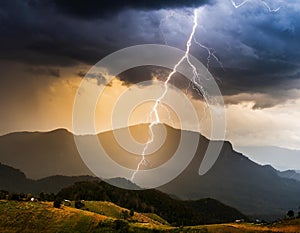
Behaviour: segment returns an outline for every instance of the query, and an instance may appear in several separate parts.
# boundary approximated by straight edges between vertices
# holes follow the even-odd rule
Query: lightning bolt
[[[213,58],[221,67],[224,71],[224,69],[223,65],[220,59],[215,55],[216,51],[212,48],[210,48],[199,42],[197,40],[195,36],[195,34],[193,37],[195,45],[196,44],[207,51],[208,54],[207,59],[207,64],[206,66],[208,70],[210,68],[211,58]],[[160,20],[159,27],[159,31],[164,42],[164,44],[168,44],[168,42],[162,27],[163,27],[163,25],[170,17],[174,17],[175,13],[173,11],[169,13],[166,16]]]
[[[142,157],[132,175],[131,180],[132,181],[134,180],[135,176],[140,170],[141,166],[147,163],[145,156],[148,149],[151,144],[154,140],[154,136],[153,127],[161,122],[158,112],[158,108],[168,92],[169,88],[168,87],[169,82],[174,74],[176,73],[178,68],[182,63],[183,61],[187,61],[188,65],[192,68],[193,73],[192,84],[192,88],[205,98],[205,103],[207,103],[207,94],[200,83],[199,75],[195,66],[191,62],[189,56],[190,52],[190,48],[192,44],[192,41],[199,46],[207,51],[208,55],[207,60],[207,69],[211,68],[210,67],[211,58],[215,59],[224,70],[223,65],[219,58],[215,54],[215,50],[204,45],[196,40],[195,35],[196,29],[198,25],[198,14],[197,9],[194,9],[193,21],[193,25],[192,30],[186,43],[186,50],[184,55],[173,68],[173,69],[169,74],[167,78],[164,83],[164,90],[162,94],[155,101],[155,103],[150,113],[150,123],[148,127],[149,134],[149,138],[146,143],[144,147],[141,155]],[[171,13],[161,20],[159,26],[159,30],[163,39],[165,44],[167,44],[167,41],[162,29],[163,23],[169,18],[175,14]],[[236,9],[241,7],[247,3],[252,0],[245,0],[238,4],[234,0],[230,0],[232,4]],[[273,9],[263,0],[259,1],[267,8],[269,12],[276,12],[280,10],[280,7]],[[154,114],[155,120],[152,119]]]
[[[207,61],[207,66],[206,64],[207,69],[210,69],[210,66],[211,58],[214,58],[216,61],[222,68],[224,71],[224,69],[223,65],[221,61],[215,54],[216,51],[212,48],[210,48],[204,45],[196,40],[195,36],[192,38],[194,38],[194,42],[202,48],[206,50],[208,54]]]
[[[242,7],[242,6],[252,0],[245,0],[242,2],[238,4],[233,0],[231,0],[232,5],[237,9],[237,8]],[[269,11],[270,12],[276,12],[280,10],[280,7],[276,8],[277,9],[272,9],[264,0],[260,0],[260,1]]]
[[[158,97],[155,101],[155,103],[150,113],[151,119],[153,115],[155,116],[155,120],[150,123],[148,128],[149,132],[149,138],[144,147],[142,153],[142,157],[140,161],[137,166],[136,170],[132,173],[131,181],[133,181],[141,166],[146,163],[145,155],[150,145],[154,140],[154,136],[153,127],[161,122],[160,119],[158,112],[158,107],[163,99],[164,99],[169,90],[168,86],[169,82],[174,74],[176,73],[178,68],[182,62],[186,60],[192,69],[193,71],[193,81],[196,81],[196,77],[198,77],[198,74],[196,68],[190,61],[189,57],[190,49],[195,32],[198,25],[198,16],[197,9],[195,9],[194,12],[194,17],[192,30],[188,39],[186,43],[186,50],[184,55],[178,62],[170,73],[164,83],[164,90],[160,97]],[[199,85],[201,89],[202,89],[200,85]]]

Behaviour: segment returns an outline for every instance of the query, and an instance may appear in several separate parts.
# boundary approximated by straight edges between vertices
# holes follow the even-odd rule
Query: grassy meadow
[[[45,233],[50,232],[73,233],[78,232],[82,233],[95,232],[118,232],[122,233],[129,232],[164,232],[177,233],[181,232],[196,233],[245,233],[266,232],[300,233],[300,219],[283,220],[272,224],[259,225],[250,223],[239,223],[223,224],[207,225],[184,227],[175,227],[171,226],[163,219],[159,215],[149,213],[145,214],[134,212],[132,216],[124,213],[130,213],[130,211],[109,202],[93,201],[84,201],[85,206],[81,209],[74,208],[74,202],[69,206],[61,205],[61,208],[54,208],[52,202],[29,202],[7,201],[0,201],[0,233],[21,232],[29,232],[27,233],[41,232]]]

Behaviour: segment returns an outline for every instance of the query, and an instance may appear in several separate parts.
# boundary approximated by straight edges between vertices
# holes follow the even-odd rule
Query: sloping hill
[[[9,191],[10,192],[26,192],[30,190],[33,184],[32,180],[27,179],[24,173],[17,169],[4,165],[0,163],[0,189]]]
[[[0,232],[47,232],[51,233],[56,232],[63,232],[67,233],[80,232],[84,233],[93,232],[128,232],[129,228],[128,221],[139,225],[135,226],[131,232],[140,232],[140,228],[150,229],[154,227],[159,228],[164,228],[169,227],[141,213],[134,213],[133,217],[129,216],[126,222],[121,214],[122,211],[127,211],[129,214],[129,210],[120,207],[110,202],[84,202],[85,206],[92,209],[87,210],[83,210],[61,205],[61,208],[54,208],[52,202],[27,202],[5,201],[0,201]],[[102,214],[97,213],[101,210]]]
[[[300,232],[300,223],[299,219],[287,220],[267,225],[259,225],[248,223],[233,223],[225,224],[205,225],[189,227],[174,227],[167,225],[158,225],[151,223],[139,223],[129,222],[86,211],[64,206],[58,209],[53,207],[53,204],[48,202],[26,202],[4,201],[0,201],[0,232],[11,233],[17,232],[32,233],[38,233],[42,232],[47,233],[58,232],[71,233],[75,232],[94,233],[100,232],[105,233],[120,233],[124,232],[135,233],[157,233],[161,232],[168,233],[176,233],[180,232],[191,233],[246,233],[255,233],[262,232],[271,233],[275,232],[290,233]]]
[[[202,158],[202,153],[199,151],[185,171],[169,183],[159,188],[161,191],[175,195],[183,199],[189,199],[196,200],[202,198],[210,197],[221,201],[224,203],[237,208],[248,215],[260,216],[265,215],[274,215],[274,217],[280,217],[284,216],[287,210],[293,208],[297,208],[300,203],[300,182],[290,179],[283,178],[278,176],[278,172],[270,166],[262,166],[255,163],[243,155],[234,151],[230,143],[226,142],[223,147],[221,154],[216,163],[208,173],[202,176],[198,176],[198,171]]]
[[[179,225],[183,224],[186,225],[193,225],[213,223],[218,223],[231,222],[237,219],[247,219],[247,217],[235,209],[212,199],[208,199],[193,201],[183,201],[174,199],[167,195],[157,190],[152,189],[146,190],[126,190],[112,186],[102,181],[100,182],[79,182],[69,187],[63,189],[58,193],[58,197],[65,199],[73,200],[77,199],[105,201],[106,200],[128,209],[133,209],[138,212],[150,212],[157,214],[168,221],[169,223]]]
[[[278,174],[280,177],[292,179],[299,181],[300,181],[300,173],[297,172],[293,170],[288,170],[284,171],[281,171],[283,172],[278,171]]]
[[[97,229],[101,223],[108,218],[105,216],[64,206],[58,209],[53,207],[53,203],[24,202],[6,201],[0,201],[0,232],[75,232],[91,232]]]
[[[56,176],[36,181],[27,179],[23,173],[15,169],[0,164],[0,173],[6,176],[1,176],[0,183],[0,189],[5,189],[11,192],[16,192],[39,193],[37,190],[45,192],[64,187],[57,195],[63,199],[76,200],[78,199],[92,201],[109,201],[119,205],[124,208],[133,209],[138,212],[144,212],[155,213],[162,217],[171,223],[191,225],[209,223],[217,223],[230,222],[242,218],[246,219],[246,217],[238,211],[215,200],[209,199],[194,201],[189,201],[185,202],[180,200],[176,200],[161,192],[156,190],[126,190],[113,186],[93,177],[66,177]],[[87,202],[87,208],[93,210],[97,213],[102,213],[100,209],[95,206],[92,202]],[[9,186],[11,179],[15,182],[13,187]],[[86,181],[76,182],[85,179],[91,181]],[[142,219],[147,219],[147,216],[142,216]],[[125,179],[118,179],[119,183]],[[126,184],[131,182],[126,180]],[[115,217],[109,214],[107,216]]]
[[[153,213],[148,215],[143,213],[133,212],[133,216],[130,216],[130,210],[127,209],[119,206],[111,202],[105,201],[81,201],[84,205],[83,209],[109,217],[117,219],[124,219],[124,213],[125,211],[127,216],[126,216],[130,221],[142,223],[148,223],[154,225],[169,225],[166,220],[162,219],[161,217]]]
[[[74,176],[70,177],[64,176],[54,176],[41,179],[37,180],[28,179],[22,171],[0,163],[0,189],[9,191],[10,192],[14,192],[21,193],[19,192],[37,194],[41,192],[52,193],[56,193],[63,188],[73,184],[79,181],[87,181],[100,180],[94,177],[88,176]]]

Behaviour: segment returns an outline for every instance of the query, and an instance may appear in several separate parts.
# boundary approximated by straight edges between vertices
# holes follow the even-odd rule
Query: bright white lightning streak
[[[238,4],[233,0],[231,0],[232,5],[237,9],[238,8],[242,6],[248,2],[252,0],[246,0],[242,2],[239,4]]]
[[[232,5],[236,8],[236,9],[242,6],[248,2],[252,0],[245,0],[242,2],[238,4],[233,0],[231,0]],[[269,11],[270,12],[276,12],[280,10],[280,7],[276,8],[277,9],[272,9],[264,0],[260,0],[262,4],[266,5],[265,6]]]
[[[271,9],[269,5],[264,1],[262,0],[261,2],[268,8],[269,12],[276,12],[280,10],[280,7],[279,7],[275,9]]]
[[[223,65],[221,61],[215,54],[215,50],[212,48],[210,48],[197,41],[195,37],[192,38],[194,38],[194,42],[202,48],[206,50],[208,54],[207,60],[207,64],[206,66],[208,70],[210,67],[211,57],[213,57],[218,63],[222,68],[224,71],[224,69]]]
[[[209,69],[210,68],[211,58],[215,59],[215,60],[221,67],[224,71],[224,69],[223,65],[220,59],[215,55],[216,51],[212,48],[210,48],[201,43],[197,41],[195,35],[193,37],[195,44],[199,45],[202,48],[206,50],[208,54],[207,61],[207,69]],[[168,44],[167,40],[162,28],[164,22],[166,22],[169,18],[174,16],[174,12],[172,10],[172,12],[167,14],[164,18],[160,20],[159,27],[159,31],[161,35],[164,42],[164,44]]]
[[[198,74],[195,66],[190,62],[189,55],[193,37],[194,37],[196,29],[198,25],[198,14],[196,8],[194,11],[194,15],[193,26],[192,31],[186,43],[186,50],[184,55],[173,68],[172,72],[170,72],[167,78],[164,83],[164,90],[161,96],[155,100],[155,103],[150,114],[151,117],[154,113],[155,119],[155,121],[151,121],[151,122],[148,128],[149,128],[150,137],[142,151],[142,158],[140,162],[138,164],[136,169],[133,173],[131,179],[131,181],[133,181],[135,176],[138,172],[139,171],[141,166],[146,163],[145,155],[147,150],[149,146],[154,140],[153,126],[159,124],[160,120],[158,112],[158,107],[168,92],[168,84],[173,75],[177,72],[177,69],[185,59],[193,70],[193,80],[194,82],[197,76],[198,78]]]
[[[153,126],[161,122],[158,113],[158,107],[160,104],[161,100],[165,97],[168,92],[168,84],[173,75],[177,72],[177,68],[185,59],[193,70],[193,87],[199,94],[203,94],[205,101],[207,96],[202,86],[198,83],[199,77],[196,67],[191,63],[189,58],[190,48],[192,43],[192,39],[194,39],[194,42],[203,48],[207,50],[208,54],[207,61],[207,69],[209,69],[210,60],[212,56],[220,65],[223,68],[221,61],[217,57],[213,49],[205,46],[196,40],[195,35],[195,31],[198,25],[197,21],[198,17],[197,11],[195,8],[194,13],[194,21],[192,31],[187,41],[185,54],[178,62],[174,67],[172,71],[168,76],[164,84],[164,91],[160,97],[156,99],[150,115],[151,122],[148,128],[149,128],[150,137],[142,151],[142,158],[132,175],[131,182],[140,169],[141,166],[147,162],[145,158],[146,151],[148,150],[149,146],[154,140]],[[159,23],[159,29],[164,41],[167,45],[167,41],[161,27],[163,22],[174,14],[170,14]],[[231,0],[232,5],[237,9],[252,0],[245,0],[238,4],[233,0]],[[280,7],[273,9],[263,0],[260,0],[270,12],[276,12],[280,10]],[[152,121],[152,117],[153,113],[155,117],[155,121]],[[200,93],[199,88],[202,92]]]

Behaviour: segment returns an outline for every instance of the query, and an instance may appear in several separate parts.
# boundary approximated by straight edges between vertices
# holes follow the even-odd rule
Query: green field
[[[172,227],[162,218],[154,214],[143,214],[135,212],[133,216],[127,216],[125,221],[121,211],[130,211],[109,202],[84,201],[84,208],[89,210],[82,210],[72,207],[62,206],[59,208],[54,208],[52,202],[28,202],[6,201],[0,201],[0,232],[29,232],[33,233],[37,232],[41,232],[45,233],[50,232],[87,232],[142,232],[164,232],[177,233],[181,232],[218,233],[243,233],[266,232],[291,232],[295,233],[300,232],[300,220],[298,219],[284,221],[268,225],[258,225],[247,223],[241,223],[208,225],[188,227]]]

